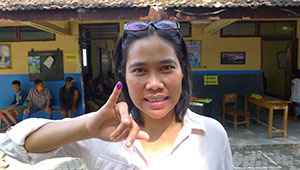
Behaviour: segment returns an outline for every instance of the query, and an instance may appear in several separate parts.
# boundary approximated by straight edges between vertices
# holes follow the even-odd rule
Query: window
[[[15,41],[16,39],[16,29],[14,28],[0,28],[0,41]]]
[[[274,23],[262,23],[260,26],[260,31],[259,31],[261,35],[274,35],[275,33],[275,27]]]
[[[238,24],[236,23],[232,24],[231,24],[225,27],[221,30],[223,36],[238,36]]]
[[[261,23],[260,26],[260,34],[263,35],[271,35],[288,36],[292,36],[294,33],[294,26],[292,22],[267,22],[265,23]]]
[[[22,41],[39,40],[53,40],[55,39],[54,34],[38,29],[31,27],[22,27],[18,30],[20,30],[20,40]]]
[[[282,37],[287,36],[291,37],[296,35],[296,22],[294,21],[250,21],[248,22],[242,21],[240,22],[236,22],[225,27],[221,29],[221,37],[246,37],[273,36],[280,36]]]
[[[237,26],[239,26],[238,30],[239,28],[239,32],[238,32],[240,36],[255,36],[256,34],[256,23],[252,23],[246,22],[245,23],[241,23]]]
[[[183,37],[191,37],[191,23],[189,22],[180,22],[180,33],[182,36]]]
[[[87,49],[82,49],[83,59],[83,66],[86,67],[87,67],[88,63],[87,65]]]
[[[256,34],[256,23],[254,22],[238,22],[231,24],[225,27],[221,30],[221,36],[246,36],[244,37],[251,36],[255,36]]]
[[[3,42],[14,41],[42,41],[40,40],[46,41],[51,40],[55,40],[55,34],[44,31],[36,28],[30,27],[0,27],[0,42],[3,41]]]

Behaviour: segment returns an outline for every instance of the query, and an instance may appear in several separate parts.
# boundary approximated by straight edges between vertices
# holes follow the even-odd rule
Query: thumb
[[[150,136],[147,132],[143,131],[139,131],[138,136],[137,134],[137,139],[144,140],[148,141],[150,138]]]

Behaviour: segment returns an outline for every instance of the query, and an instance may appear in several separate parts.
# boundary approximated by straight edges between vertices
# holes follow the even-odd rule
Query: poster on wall
[[[51,69],[52,65],[54,62],[54,60],[52,56],[48,56],[47,59],[42,63],[49,69]]]
[[[28,60],[29,72],[31,74],[39,74],[40,72],[40,56],[30,56],[29,58],[28,56]]]
[[[221,64],[245,64],[245,52],[221,52]]]
[[[0,69],[7,69],[11,68],[11,60],[10,45],[0,45]]]
[[[200,66],[200,41],[186,41],[187,51],[188,49],[188,54],[190,59],[190,63],[192,68],[199,68]]]
[[[218,85],[218,76],[216,75],[204,75],[204,85]]]

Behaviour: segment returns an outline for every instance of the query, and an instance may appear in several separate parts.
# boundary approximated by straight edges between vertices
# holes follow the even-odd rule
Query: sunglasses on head
[[[167,20],[163,20],[161,21],[152,21],[148,22],[138,21],[126,23],[124,25],[124,31],[134,31],[132,32],[144,31],[148,29],[151,26],[158,30],[179,30],[180,28],[180,26],[178,22],[174,21]]]

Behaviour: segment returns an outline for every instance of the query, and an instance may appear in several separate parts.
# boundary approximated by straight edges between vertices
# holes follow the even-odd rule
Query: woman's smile
[[[164,107],[165,103],[166,104],[169,97],[169,96],[164,95],[160,94],[156,95],[147,95],[144,99],[149,105],[149,107],[152,107],[154,109],[159,109],[163,107]]]

